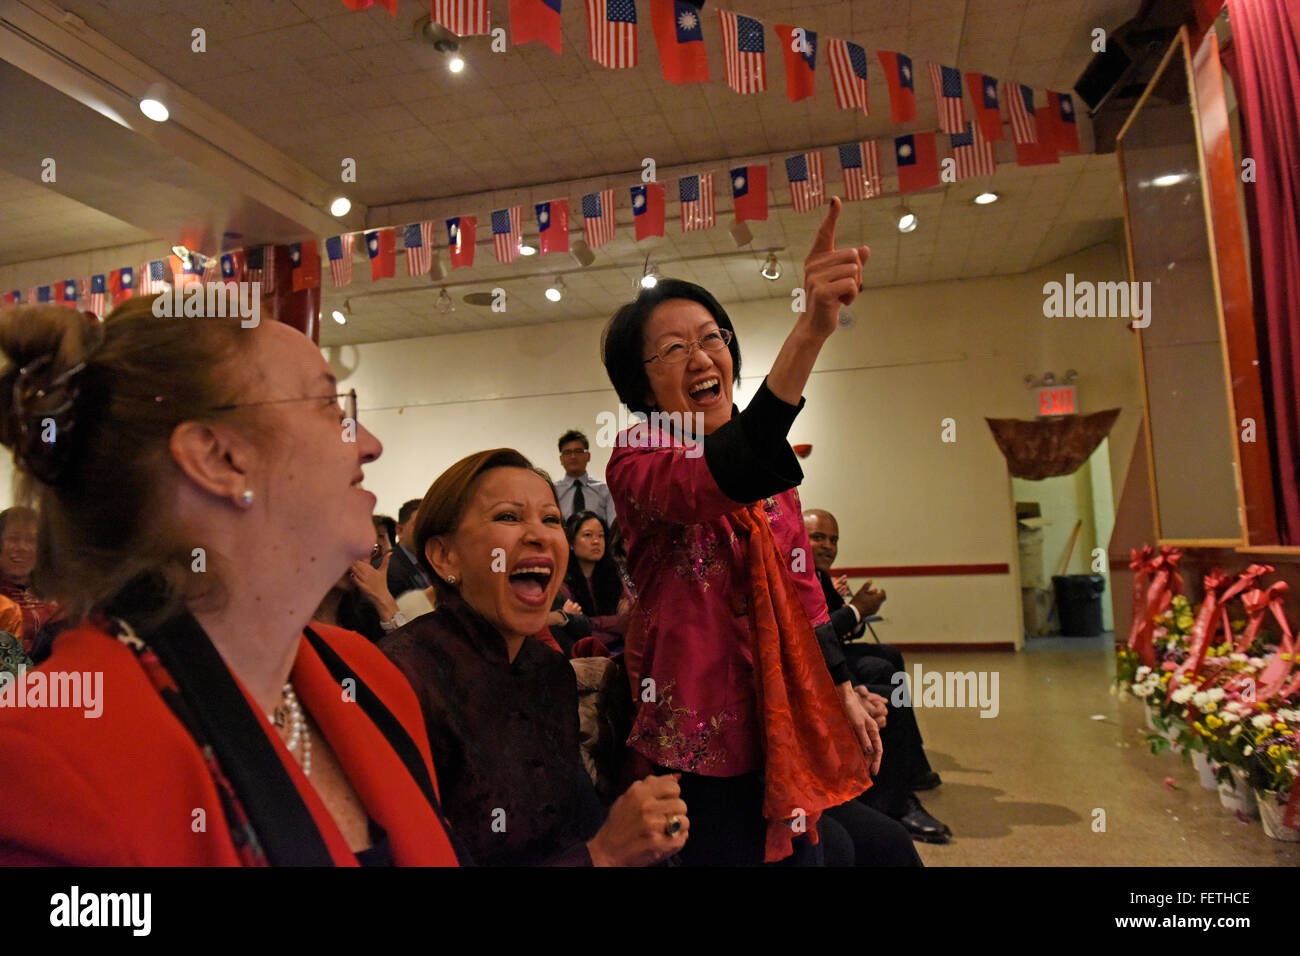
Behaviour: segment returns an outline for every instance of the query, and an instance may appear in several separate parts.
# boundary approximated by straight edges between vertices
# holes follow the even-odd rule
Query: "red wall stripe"
[[[838,567],[832,569],[832,574],[836,576],[843,574],[856,578],[863,577],[867,578],[982,575],[1010,574],[1010,566],[1004,562],[998,564],[950,564],[928,565],[886,566]]]

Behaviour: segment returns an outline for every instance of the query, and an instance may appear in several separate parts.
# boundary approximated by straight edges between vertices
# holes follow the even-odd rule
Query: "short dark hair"
[[[413,499],[404,503],[399,509],[397,523],[405,525],[418,510],[423,499]]]
[[[11,522],[21,524],[40,525],[37,512],[29,507],[19,505],[0,511],[0,536],[2,536]]]
[[[562,451],[565,445],[575,440],[583,442],[584,450],[589,450],[590,445],[586,435],[582,432],[575,429],[570,429],[561,435],[557,444],[557,448]]]
[[[733,382],[739,382],[741,367],[739,343],[732,322],[725,310],[711,294],[699,285],[678,279],[661,279],[654,287],[642,291],[635,300],[622,306],[609,321],[602,336],[602,358],[608,375],[622,403],[634,412],[649,413],[651,409],[645,399],[651,390],[642,354],[644,349],[644,326],[655,309],[666,301],[682,299],[698,303],[710,313],[719,327],[733,333],[729,348],[733,366]]]
[[[382,529],[387,535],[389,539],[390,546],[397,546],[396,522],[392,517],[385,515],[373,515],[372,521],[377,531]]]

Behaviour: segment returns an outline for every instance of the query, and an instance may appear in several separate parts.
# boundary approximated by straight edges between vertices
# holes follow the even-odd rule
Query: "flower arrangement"
[[[1239,783],[1255,791],[1269,836],[1300,841],[1300,671],[1294,672],[1298,648],[1281,608],[1287,585],[1278,581],[1265,590],[1256,585],[1273,567],[1253,565],[1234,579],[1215,571],[1205,577],[1203,602],[1193,606],[1184,595],[1177,572],[1178,550],[1145,548],[1132,556],[1135,575],[1133,624],[1128,644],[1117,651],[1117,685],[1145,703],[1153,732],[1146,739],[1154,754],[1171,750],[1210,764],[1226,807],[1231,805],[1224,794]],[[1279,634],[1263,627],[1269,612],[1278,625]]]

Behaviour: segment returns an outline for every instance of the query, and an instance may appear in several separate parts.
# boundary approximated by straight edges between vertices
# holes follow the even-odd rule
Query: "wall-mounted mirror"
[[[1120,135],[1118,151],[1125,198],[1131,276],[1146,314],[1135,318],[1139,336],[1156,530],[1161,542],[1210,545],[1240,544],[1243,540],[1238,489],[1236,449],[1223,342],[1223,327],[1211,240],[1187,34],[1182,30]]]

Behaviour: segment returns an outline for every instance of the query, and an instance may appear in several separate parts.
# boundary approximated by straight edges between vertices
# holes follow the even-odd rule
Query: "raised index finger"
[[[835,246],[835,231],[841,207],[840,198],[833,196],[830,201],[830,207],[825,218],[819,228],[813,243],[810,254],[814,254],[826,252],[833,250]]]

